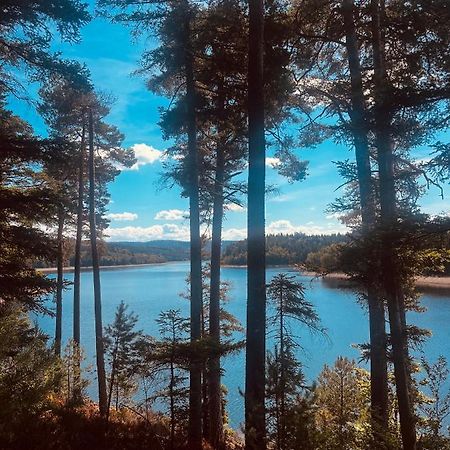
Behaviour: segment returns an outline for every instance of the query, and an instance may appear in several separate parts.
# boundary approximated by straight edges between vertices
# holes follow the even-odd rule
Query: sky
[[[158,125],[160,108],[168,105],[167,99],[153,94],[147,90],[144,78],[131,74],[137,69],[142,51],[155,46],[155,40],[151,37],[132,38],[129,30],[121,25],[112,24],[105,19],[97,17],[82,30],[80,43],[71,45],[55,40],[53,48],[67,58],[85,63],[91,72],[92,79],[97,89],[113,95],[116,100],[106,121],[117,126],[125,136],[124,146],[134,148],[138,162],[131,169],[123,171],[109,187],[111,198],[108,216],[111,222],[106,234],[111,241],[144,241],[160,239],[189,240],[189,234],[187,213],[188,199],[181,198],[179,189],[164,187],[160,181],[163,168],[161,162],[165,150],[171,143],[164,140]],[[335,189],[344,182],[338,175],[334,161],[353,159],[353,149],[327,141],[315,148],[297,150],[296,155],[309,162],[308,176],[304,181],[291,184],[275,170],[272,149],[267,150],[267,183],[277,188],[277,194],[269,194],[266,203],[266,229],[268,233],[286,233],[303,232],[307,234],[327,234],[348,231],[336,215],[328,211],[329,204],[343,192]],[[246,235],[246,207],[230,207],[226,214],[223,236],[225,240],[243,239]],[[437,188],[431,188],[421,201],[424,212],[434,214],[450,212],[449,188],[443,200]],[[32,124],[36,133],[45,136],[46,132],[45,126],[32,105],[16,99],[10,99],[10,108]],[[424,148],[415,152],[418,158],[427,157],[428,150]],[[29,91],[35,96],[37,85],[28,85]]]

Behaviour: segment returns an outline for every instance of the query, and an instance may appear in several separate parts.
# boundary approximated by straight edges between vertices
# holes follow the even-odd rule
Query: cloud
[[[265,163],[266,161],[266,166],[273,168],[275,168],[279,166],[280,164],[280,159],[278,158],[270,157],[266,157]]]
[[[173,209],[169,210],[162,210],[157,213],[154,218],[156,220],[166,220],[170,221],[175,220],[181,220],[189,217],[189,212],[187,211],[180,210],[176,209]]]
[[[135,154],[137,162],[127,170],[139,170],[140,167],[145,165],[152,164],[159,160],[163,157],[164,152],[156,149],[153,147],[143,143],[135,144],[131,147]]]
[[[235,228],[231,228],[229,229],[223,230],[222,235],[222,239],[225,240],[242,240],[246,238],[247,236],[247,229],[245,228],[239,228],[241,229]]]
[[[235,203],[230,203],[225,205],[225,208],[230,211],[235,212],[242,212],[246,211],[246,208],[242,206]]]
[[[106,215],[107,218],[112,220],[115,221],[133,221],[137,219],[138,217],[139,216],[135,213],[125,212],[121,213],[110,213]]]
[[[162,225],[155,225],[147,227],[138,227],[130,226],[118,228],[108,228],[105,233],[108,237],[107,239],[111,241],[147,241],[165,239],[178,240],[182,240],[186,241],[189,240],[189,227],[185,226],[180,226],[176,224],[164,224]]]
[[[339,220],[340,219],[346,215],[344,212],[334,212],[327,215],[326,214],[326,219],[335,219]]]
[[[298,232],[303,233],[310,235],[324,234],[345,233],[349,231],[348,228],[341,224],[333,222],[329,222],[319,225],[313,222],[309,222],[304,225],[296,225],[292,224],[289,220],[280,220],[272,222],[266,226],[266,234],[293,234]]]
[[[189,241],[189,226],[168,223],[160,225],[154,225],[147,227],[138,227],[130,226],[118,228],[108,228],[106,231],[107,239],[111,241],[147,241],[165,239]],[[347,227],[335,222],[328,222],[318,225],[313,222],[309,222],[304,225],[294,225],[288,220],[280,220],[269,223],[266,227],[266,234],[292,234],[300,232],[309,235],[326,234],[345,233],[349,231]],[[241,240],[247,237],[247,228],[230,228],[223,231],[222,236],[224,240]]]

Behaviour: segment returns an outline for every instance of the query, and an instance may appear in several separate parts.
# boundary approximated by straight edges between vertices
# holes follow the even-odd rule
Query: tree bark
[[[279,312],[280,316],[280,356],[281,360],[280,371],[280,392],[281,396],[280,401],[280,413],[279,417],[278,430],[279,448],[283,450],[285,449],[285,399],[286,394],[285,389],[286,385],[285,380],[285,366],[286,360],[285,356],[284,327],[284,313],[285,309],[284,307],[283,286],[281,282],[280,289],[280,308]]]
[[[75,344],[79,347],[80,345],[80,288],[81,266],[81,250],[83,231],[84,199],[84,178],[85,144],[85,130],[84,117],[83,119],[83,123],[80,148],[80,154],[78,180],[78,194],[77,217],[77,223],[75,247],[74,274],[74,281],[73,322],[73,339]]]
[[[202,271],[199,198],[199,161],[197,141],[196,108],[195,109],[196,94],[193,64],[193,52],[191,40],[191,14],[189,6],[185,1],[185,66],[187,121],[188,147],[189,179],[190,241],[190,324],[191,342],[197,342],[201,337],[202,291]],[[188,445],[190,450],[201,450],[202,444],[202,367],[200,361],[191,361],[190,373],[189,410]]]
[[[73,305],[73,341],[76,348],[74,348],[74,360],[73,364],[74,376],[73,401],[76,403],[81,400],[81,390],[80,331],[80,299],[81,277],[81,249],[83,232],[84,200],[84,184],[85,180],[84,173],[85,169],[84,165],[85,161],[86,145],[85,141],[86,129],[84,112],[80,148],[79,162],[78,183],[77,221],[75,247],[74,274],[74,285],[73,290],[74,294]]]
[[[356,34],[354,19],[354,0],[343,0],[342,7],[346,37],[346,45],[351,81],[351,92],[352,110],[350,114],[355,151],[359,187],[363,235],[367,236],[374,230],[376,223],[376,215],[375,202],[371,172],[368,132],[366,121],[367,114],[364,96],[359,54],[359,47]],[[388,431],[388,384],[386,347],[387,343],[385,325],[384,300],[377,295],[373,280],[368,279],[367,296],[369,309],[371,374],[371,408],[372,428],[374,435],[374,444],[384,448],[381,437],[386,436]]]
[[[92,257],[94,292],[95,325],[96,345],[96,358],[100,415],[105,418],[107,414],[107,394],[106,379],[104,357],[104,348],[102,318],[101,301],[101,296],[100,273],[97,240],[96,214],[95,207],[95,169],[93,113],[91,108],[89,111],[89,212],[90,234]]]
[[[210,337],[218,349],[220,345],[220,298],[221,278],[220,274],[221,264],[221,250],[224,196],[224,181],[225,159],[224,150],[220,144],[217,150],[216,169],[214,188],[213,215],[211,249],[210,298],[209,325],[209,329]],[[210,358],[209,365],[209,381],[208,379],[209,393],[208,397],[209,403],[209,439],[210,443],[214,449],[221,449],[223,446],[223,429],[220,356],[215,356]]]
[[[249,168],[248,179],[248,226],[247,249],[248,268],[246,346],[245,414],[245,450],[264,450],[266,446],[265,407],[265,368],[266,346],[265,338],[266,316],[265,239],[265,156],[264,109],[263,56],[264,50],[264,5],[263,0],[249,0],[249,40],[248,83]]]
[[[61,204],[58,208],[58,220],[57,243],[57,279],[56,302],[56,313],[55,336],[55,353],[59,358],[61,355],[62,329],[62,300],[64,277],[63,269],[64,257],[64,251],[63,232],[65,215],[64,214],[64,209]]]
[[[371,0],[374,72],[375,102],[375,142],[377,150],[379,173],[381,215],[381,223],[384,231],[381,245],[382,279],[388,306],[395,379],[400,421],[400,426],[404,450],[416,450],[415,418],[410,393],[407,334],[403,324],[401,307],[402,301],[402,290],[398,271],[399,265],[387,232],[394,229],[398,222],[396,202],[393,149],[391,131],[391,116],[388,104],[388,84],[385,67],[385,45],[382,30],[382,18],[384,11],[384,0]]]

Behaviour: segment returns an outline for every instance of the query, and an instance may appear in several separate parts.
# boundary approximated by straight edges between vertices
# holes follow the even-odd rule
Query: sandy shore
[[[429,276],[427,277],[418,277],[416,281],[417,287],[430,287],[438,289],[450,289],[450,277],[445,277]],[[336,280],[341,280],[343,281],[348,280],[348,276],[343,273],[331,273],[324,276],[325,279]],[[321,275],[313,272],[301,272],[305,275],[313,277],[311,278],[317,277]]]

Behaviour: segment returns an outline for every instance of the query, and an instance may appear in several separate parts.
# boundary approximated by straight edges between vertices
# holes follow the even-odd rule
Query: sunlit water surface
[[[302,362],[305,374],[309,381],[315,379],[325,363],[332,364],[339,354],[357,360],[360,355],[354,344],[368,342],[368,331],[367,312],[357,303],[355,294],[338,283],[324,280],[313,280],[289,269],[269,268],[267,272],[268,280],[280,272],[293,272],[305,285],[307,299],[313,303],[327,332],[326,337],[312,333],[300,327],[294,328],[302,347],[298,355]],[[129,305],[129,309],[139,316],[138,328],[151,335],[157,336],[158,330],[155,320],[162,310],[179,309],[187,317],[189,312],[189,303],[179,294],[186,291],[186,279],[189,269],[188,261],[167,264],[102,270],[101,277],[103,313],[104,325],[112,322],[117,305],[123,300]],[[411,313],[408,318],[411,323],[432,330],[433,334],[423,347],[424,355],[433,362],[440,354],[450,359],[450,291],[423,293],[422,303],[428,310],[422,314]],[[241,393],[244,387],[244,351],[239,354],[226,357],[223,362],[224,372],[223,383],[228,387],[228,406],[231,425],[237,429],[243,421],[243,399]],[[95,348],[92,272],[86,271],[81,274],[82,315],[81,320],[81,342],[89,361],[93,363]],[[230,283],[228,310],[245,325],[246,268],[224,267],[222,271],[222,278]],[[63,307],[63,339],[66,343],[72,334],[72,313],[73,293],[70,287],[64,292]],[[54,336],[54,318],[40,315],[36,321],[49,336]],[[95,384],[91,383],[89,394],[95,398]],[[65,278],[72,282],[73,274],[68,273]],[[269,335],[268,348],[272,345]]]

